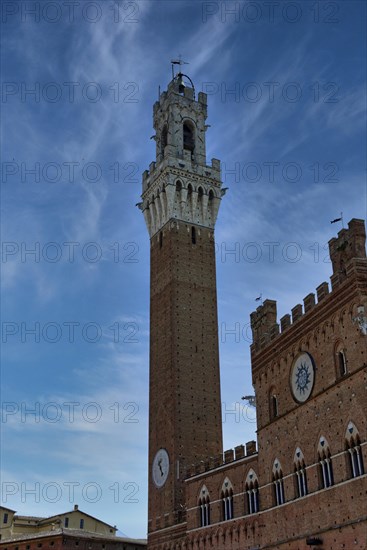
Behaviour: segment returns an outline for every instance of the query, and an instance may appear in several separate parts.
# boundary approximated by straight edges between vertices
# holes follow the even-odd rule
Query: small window
[[[64,524],[65,528],[68,528],[69,524],[69,517],[65,517]]]
[[[76,541],[75,544],[75,546],[79,546],[79,541]]]
[[[192,244],[196,244],[196,229],[197,228],[193,227],[191,229],[191,238]]]
[[[279,413],[278,404],[278,399],[277,395],[273,394],[271,397],[270,403],[271,411],[271,418],[274,418],[278,417]]]
[[[42,543],[39,543],[37,544],[38,548],[42,547]]]
[[[84,519],[80,519],[80,529],[84,529]]]
[[[338,354],[338,358],[339,370],[340,376],[345,376],[347,373],[347,368],[346,359],[344,351],[339,351]]]
[[[50,544],[50,546],[54,546],[54,541],[51,541]]]
[[[8,513],[4,513],[3,522],[5,525],[8,521]]]
[[[26,545],[26,550],[30,550],[30,545]]]

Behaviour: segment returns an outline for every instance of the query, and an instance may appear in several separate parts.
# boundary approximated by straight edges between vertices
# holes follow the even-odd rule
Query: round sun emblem
[[[307,353],[302,353],[297,359],[293,365],[291,373],[291,387],[294,398],[299,402],[305,402],[309,397],[312,391],[314,383],[314,364],[311,356]]]

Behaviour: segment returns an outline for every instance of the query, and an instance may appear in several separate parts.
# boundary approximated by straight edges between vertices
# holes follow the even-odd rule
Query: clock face
[[[310,397],[314,385],[315,373],[315,368],[313,359],[311,355],[304,352],[297,358],[292,367],[291,372],[291,387],[294,399],[298,402],[303,403]]]
[[[168,454],[166,450],[162,448],[156,454],[153,462],[152,469],[152,473],[153,481],[157,488],[161,488],[165,483],[167,479],[169,471],[169,458]]]

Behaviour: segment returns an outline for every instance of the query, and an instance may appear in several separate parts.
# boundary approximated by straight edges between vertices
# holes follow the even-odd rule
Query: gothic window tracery
[[[321,437],[319,443],[318,449],[319,461],[320,476],[321,482],[321,488],[328,488],[334,484],[333,469],[331,454],[328,442],[324,437]]]
[[[348,454],[350,477],[354,478],[360,476],[364,474],[364,469],[363,458],[361,449],[359,433],[354,424],[351,421],[348,425],[345,436],[346,440],[346,446]]]
[[[273,466],[273,479],[274,501],[276,506],[284,504],[285,500],[284,486],[282,469],[279,461],[276,459]]]
[[[307,478],[306,467],[303,454],[301,450],[297,448],[295,453],[294,460],[294,464],[296,483],[296,491],[298,498],[308,495]]]
[[[231,483],[227,477],[223,482],[221,494],[222,506],[222,515],[223,521],[231,520],[234,516],[233,495],[233,488]]]
[[[199,503],[198,502],[199,508],[199,518],[200,526],[202,527],[210,525],[210,498],[209,493],[205,485],[204,485],[200,492]]]
[[[255,472],[251,469],[248,474],[246,480],[245,488],[247,503],[247,514],[253,514],[259,512],[259,488],[258,479]]]

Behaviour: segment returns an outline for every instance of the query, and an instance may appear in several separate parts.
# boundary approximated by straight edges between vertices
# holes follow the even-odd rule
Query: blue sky
[[[270,3],[177,1],[92,2],[80,0],[73,10],[62,2],[3,2],[2,94],[3,134],[2,157],[2,253],[2,462],[3,503],[22,514],[49,515],[71,509],[74,502],[87,512],[115,525],[130,536],[142,537],[146,535],[147,485],[149,289],[149,241],[142,214],[135,206],[141,194],[141,174],[155,157],[151,110],[160,86],[164,90],[171,77],[170,59],[181,53],[197,91],[208,91],[207,160],[218,157],[222,162],[224,186],[229,188],[221,206],[216,230],[218,297],[222,391],[225,449],[255,438],[254,411],[245,409],[240,397],[251,392],[249,315],[258,304],[256,297],[276,299],[280,318],[332,274],[325,244],[342,226],[329,224],[342,210],[345,223],[353,217],[366,218],[365,136],[365,3],[361,1],[321,2],[302,1]]]

